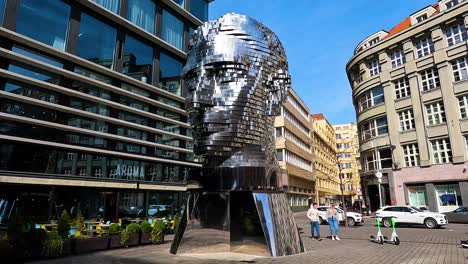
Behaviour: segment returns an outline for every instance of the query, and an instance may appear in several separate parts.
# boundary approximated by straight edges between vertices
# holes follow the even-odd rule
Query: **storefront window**
[[[16,21],[16,31],[21,34],[29,37],[51,46],[60,50],[65,50],[69,17],[70,15],[70,6],[62,1],[52,0],[45,0],[41,1],[33,0],[20,0],[18,15]]]
[[[182,96],[182,92],[180,80],[180,76],[182,72],[183,64],[179,61],[162,52],[160,54],[160,82],[159,84],[161,88],[170,92],[177,95]]]
[[[183,22],[169,12],[163,9],[162,30],[162,39],[179,49],[183,50],[184,46],[184,26]]]
[[[448,184],[446,185],[435,185],[435,187],[437,194],[439,206],[460,206],[462,205],[460,188],[458,184]]]
[[[128,0],[128,13],[127,17],[129,21],[130,21],[136,25],[151,33],[155,33],[155,24],[156,4],[151,0]]]
[[[150,192],[149,195],[148,212],[148,216],[152,217],[161,218],[167,218],[172,219],[175,214],[179,213],[178,210],[178,193],[170,192]]]
[[[190,4],[191,8],[190,12],[196,17],[202,21],[204,22],[208,20],[208,4],[206,0],[191,0]]]
[[[108,68],[112,68],[113,64],[116,41],[116,29],[83,12],[82,14],[80,24],[80,31],[78,35],[77,48],[77,55],[83,58],[101,65]]]
[[[420,185],[422,186],[408,186],[408,190],[409,200],[411,206],[420,207],[425,207],[427,203],[426,202],[426,189],[424,185]]]
[[[91,0],[93,1],[105,8],[112,12],[117,14],[119,13],[120,1],[121,0]]]
[[[152,70],[153,60],[153,49],[140,41],[128,35],[127,34],[125,41],[124,48],[123,65],[122,72],[135,79],[140,80],[147,83],[151,83]]]
[[[146,215],[145,208],[144,193],[122,192],[119,193],[118,205],[119,217],[126,217],[130,218],[139,217],[145,217]]]

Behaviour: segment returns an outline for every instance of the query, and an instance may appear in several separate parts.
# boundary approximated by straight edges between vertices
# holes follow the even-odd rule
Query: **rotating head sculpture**
[[[247,16],[235,14],[227,14],[217,20],[208,22],[195,31],[190,43],[190,47],[186,65],[183,71],[183,79],[187,94],[187,108],[193,131],[195,153],[204,157],[204,166],[209,168],[246,167],[264,168],[267,175],[278,169],[274,139],[274,116],[279,114],[280,105],[286,98],[291,83],[286,55],[282,45],[277,36],[269,29],[257,21]]]

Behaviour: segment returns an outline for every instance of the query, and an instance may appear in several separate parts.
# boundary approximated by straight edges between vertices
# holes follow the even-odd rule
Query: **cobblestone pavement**
[[[257,258],[250,256],[230,254],[193,255],[175,256],[168,253],[170,243],[158,246],[148,246],[100,252],[47,261],[37,262],[38,263],[77,264],[106,263],[131,263],[135,264],[158,263],[256,263],[260,264],[281,263],[345,263],[350,264],[357,263],[361,264],[366,263],[399,263],[418,264],[427,263],[468,264],[468,249],[461,248],[459,244],[461,239],[468,239],[468,224],[450,224],[440,229],[430,230],[423,227],[399,227],[397,231],[402,243],[398,246],[387,244],[381,245],[369,242],[369,236],[376,234],[376,228],[373,223],[375,219],[367,218],[365,223],[360,226],[347,228],[341,227],[340,232],[341,241],[333,241],[326,238],[321,242],[310,239],[310,227],[303,213],[295,215],[298,226],[302,229],[302,236],[307,252],[294,256],[275,258]],[[322,237],[329,234],[328,225],[321,225]],[[384,235],[390,235],[391,229],[383,228]]]

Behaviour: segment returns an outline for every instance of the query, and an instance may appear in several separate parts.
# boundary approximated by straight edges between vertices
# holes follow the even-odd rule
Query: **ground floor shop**
[[[119,219],[124,220],[145,219],[149,217],[154,218],[161,218],[172,219],[176,214],[180,214],[184,207],[184,202],[186,198],[186,193],[181,191],[128,190],[122,189],[79,187],[59,186],[0,184],[0,223],[4,225],[8,223],[8,220],[14,212],[20,212],[28,222],[40,224],[53,222],[57,220],[64,209],[73,217],[80,211],[86,220],[95,221],[115,222]]]

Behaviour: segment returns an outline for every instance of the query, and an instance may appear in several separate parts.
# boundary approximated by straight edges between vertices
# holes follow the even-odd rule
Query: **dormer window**
[[[428,15],[427,14],[423,14],[423,15],[416,17],[417,24],[418,23],[419,23],[427,19],[428,17]]]
[[[371,46],[377,44],[379,41],[380,40],[379,37],[377,37],[369,41],[369,46]]]
[[[445,5],[447,10],[448,9],[449,9],[453,7],[459,3],[459,0],[452,0],[450,1],[448,1]]]

